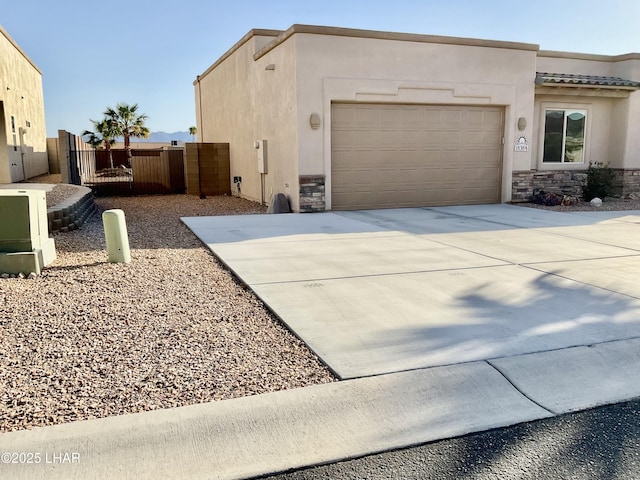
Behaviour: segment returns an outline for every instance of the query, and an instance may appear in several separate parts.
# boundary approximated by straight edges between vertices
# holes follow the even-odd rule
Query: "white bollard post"
[[[127,230],[124,212],[119,209],[105,210],[102,215],[103,222],[108,255],[108,261],[112,263],[130,263],[131,259]]]

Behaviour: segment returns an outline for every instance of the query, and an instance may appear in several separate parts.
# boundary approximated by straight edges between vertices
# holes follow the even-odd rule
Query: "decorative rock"
[[[137,250],[131,269],[124,270],[106,262],[104,231],[99,215],[88,216],[80,231],[56,235],[57,267],[45,270],[35,281],[0,281],[0,437],[5,432],[68,422],[182,406],[334,381],[330,371],[245,288],[179,220],[183,216],[234,214],[264,214],[265,206],[232,196],[212,196],[202,200],[190,195],[102,198],[96,200],[101,210],[119,208],[127,212],[130,246]]]
[[[2,273],[0,276],[1,278],[6,279],[10,277],[11,276],[7,273]]]
[[[590,201],[590,205],[598,207],[602,206],[603,201],[600,198],[596,197]]]
[[[17,274],[17,278],[22,279],[26,278],[25,277],[24,273],[21,272]]]
[[[35,279],[37,276],[38,275],[34,272],[30,272],[27,278],[30,279]]]

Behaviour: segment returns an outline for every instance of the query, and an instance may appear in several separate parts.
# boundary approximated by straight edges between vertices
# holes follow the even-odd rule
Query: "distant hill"
[[[164,142],[168,143],[174,140],[185,142],[192,142],[192,136],[186,131],[182,131],[169,133],[161,131],[157,132],[151,132],[150,137],[146,138],[132,138],[131,141],[136,142]],[[118,143],[122,143],[122,138],[118,138],[120,139],[116,139]]]

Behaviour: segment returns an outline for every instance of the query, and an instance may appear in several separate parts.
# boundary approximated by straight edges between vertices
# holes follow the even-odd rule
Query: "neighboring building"
[[[298,25],[285,31],[252,30],[194,81],[198,131],[201,142],[229,142],[233,191],[249,199],[268,201],[273,193],[286,193],[294,211],[305,211],[492,203],[527,200],[537,187],[577,193],[589,162],[607,162],[618,174],[618,194],[640,190],[640,92],[640,53],[610,56],[541,51],[537,45],[519,43]],[[257,160],[264,153],[267,162]]]
[[[160,149],[167,148],[165,149],[174,148],[184,148],[184,142],[180,140],[174,140],[163,142],[155,142],[135,141],[131,140],[130,145],[132,150],[149,150]],[[122,143],[117,143],[114,148],[122,148]]]
[[[12,39],[2,27],[0,27],[0,183],[12,183],[33,177],[48,172],[48,164],[42,78],[42,73],[38,68]]]

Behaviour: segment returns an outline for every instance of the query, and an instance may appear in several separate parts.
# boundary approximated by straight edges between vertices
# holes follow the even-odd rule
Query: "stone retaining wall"
[[[47,210],[49,233],[62,232],[70,231],[79,228],[90,215],[95,211],[96,207],[93,198],[93,193],[91,189],[86,187],[78,186],[78,193],[74,194],[66,199],[61,203]]]

